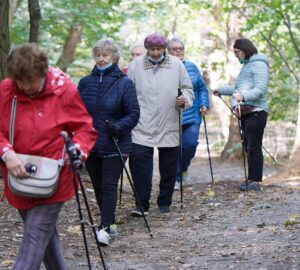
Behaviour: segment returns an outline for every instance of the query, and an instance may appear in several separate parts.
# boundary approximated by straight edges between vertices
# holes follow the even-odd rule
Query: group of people
[[[5,188],[5,195],[9,203],[18,210],[24,222],[24,230],[23,237],[13,270],[36,270],[43,261],[46,269],[67,269],[63,258],[56,226],[59,213],[65,201],[71,199],[74,194],[70,166],[67,162],[61,172],[59,184],[54,195],[45,199],[19,197],[9,189],[7,181],[8,172],[18,178],[28,178],[28,173],[16,153],[23,153],[58,159],[64,144],[60,131],[66,131],[76,146],[91,178],[101,217],[101,221],[97,234],[97,240],[102,245],[108,245],[110,237],[118,234],[115,219],[118,182],[123,169],[123,163],[119,155],[120,151],[124,160],[128,159],[134,186],[143,209],[139,208],[137,202],[135,209],[130,213],[135,216],[149,215],[153,173],[153,158],[154,148],[158,148],[160,177],[157,204],[161,214],[169,213],[174,190],[178,189],[179,181],[189,185],[188,168],[197,148],[201,118],[209,109],[208,90],[197,66],[184,58],[185,43],[177,38],[169,40],[156,32],[145,37],[143,46],[138,44],[131,47],[131,61],[128,67],[121,70],[118,64],[120,53],[118,46],[112,39],[103,39],[96,42],[92,49],[92,54],[95,64],[90,74],[81,79],[77,88],[60,69],[48,66],[47,55],[34,44],[26,44],[13,49],[8,58],[8,69],[9,77],[0,83],[0,108],[4,114],[0,120],[0,152]],[[239,105],[246,109],[240,117],[245,133],[246,150],[248,157],[249,173],[247,189],[258,190],[262,175],[263,162],[261,149],[263,132],[266,122],[268,108],[265,99],[268,80],[268,62],[265,56],[259,54],[251,41],[247,39],[238,39],[234,46],[234,52],[244,66],[234,86],[222,87],[214,91],[214,95],[231,95],[234,101],[233,106]],[[17,108],[15,120],[14,145],[9,143],[9,128],[12,98],[17,98]],[[182,142],[179,141],[179,122],[182,110]],[[180,144],[182,148],[182,173],[180,169],[178,156]]]

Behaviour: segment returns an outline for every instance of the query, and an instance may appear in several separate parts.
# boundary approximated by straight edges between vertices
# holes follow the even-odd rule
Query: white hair
[[[95,57],[95,53],[99,50],[108,50],[113,56],[113,62],[117,64],[120,58],[120,52],[118,47],[113,40],[114,39],[109,38],[105,38],[105,39],[98,40],[94,45],[92,49],[92,56]]]

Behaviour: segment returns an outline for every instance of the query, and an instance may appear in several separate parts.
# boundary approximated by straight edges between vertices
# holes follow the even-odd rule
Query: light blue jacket
[[[203,106],[207,106],[205,107],[209,108],[209,104],[208,91],[207,89],[204,81],[199,70],[195,64],[189,61],[185,60],[183,62],[193,86],[194,96],[195,94],[195,99],[192,107],[184,111],[183,112],[182,125],[193,124],[197,124],[201,123],[201,115],[199,111],[199,109]]]
[[[233,93],[238,92],[242,94],[244,98],[244,102],[241,103],[241,105],[249,105],[254,106],[268,112],[268,106],[266,96],[268,86],[269,74],[269,62],[267,56],[263,54],[255,54],[247,60],[245,60],[244,64],[236,80],[235,85],[227,86],[220,87],[218,90],[221,95],[232,95]],[[232,105],[233,107],[237,105],[236,99],[232,96]]]

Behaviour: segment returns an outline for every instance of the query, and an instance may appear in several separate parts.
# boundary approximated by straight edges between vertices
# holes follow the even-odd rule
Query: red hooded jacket
[[[61,158],[63,148],[65,144],[60,132],[65,130],[72,137],[72,141],[77,144],[80,149],[86,156],[94,145],[97,137],[97,133],[93,127],[91,118],[85,108],[76,87],[64,73],[60,69],[53,67],[49,67],[44,91],[40,93],[37,97],[31,98],[18,89],[16,84],[10,79],[3,80],[0,84],[0,108],[1,112],[0,123],[0,157],[9,150],[13,150],[17,153],[36,155],[56,159]],[[4,194],[10,204],[18,209],[29,209],[37,205],[66,201],[74,195],[74,189],[71,171],[69,165],[65,164],[61,171],[60,178],[56,193],[52,197],[44,199],[34,199],[17,196],[11,193],[7,185],[7,169],[1,160],[1,164],[5,186]],[[12,100],[15,95],[17,99],[17,104],[15,120],[14,141],[14,146],[9,144],[9,125]]]

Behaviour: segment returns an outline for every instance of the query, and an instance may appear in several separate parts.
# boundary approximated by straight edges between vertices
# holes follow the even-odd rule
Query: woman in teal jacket
[[[214,95],[228,95],[232,96],[232,104],[233,108],[237,113],[241,120],[241,124],[244,134],[245,149],[247,154],[248,169],[247,190],[261,190],[259,182],[262,182],[263,166],[262,144],[264,129],[266,125],[268,112],[268,108],[266,96],[267,92],[269,76],[269,62],[266,55],[260,54],[258,53],[257,49],[251,41],[242,37],[234,42],[234,53],[243,66],[234,86],[223,86],[214,91]],[[243,184],[239,187],[242,191],[246,191],[246,184]]]

